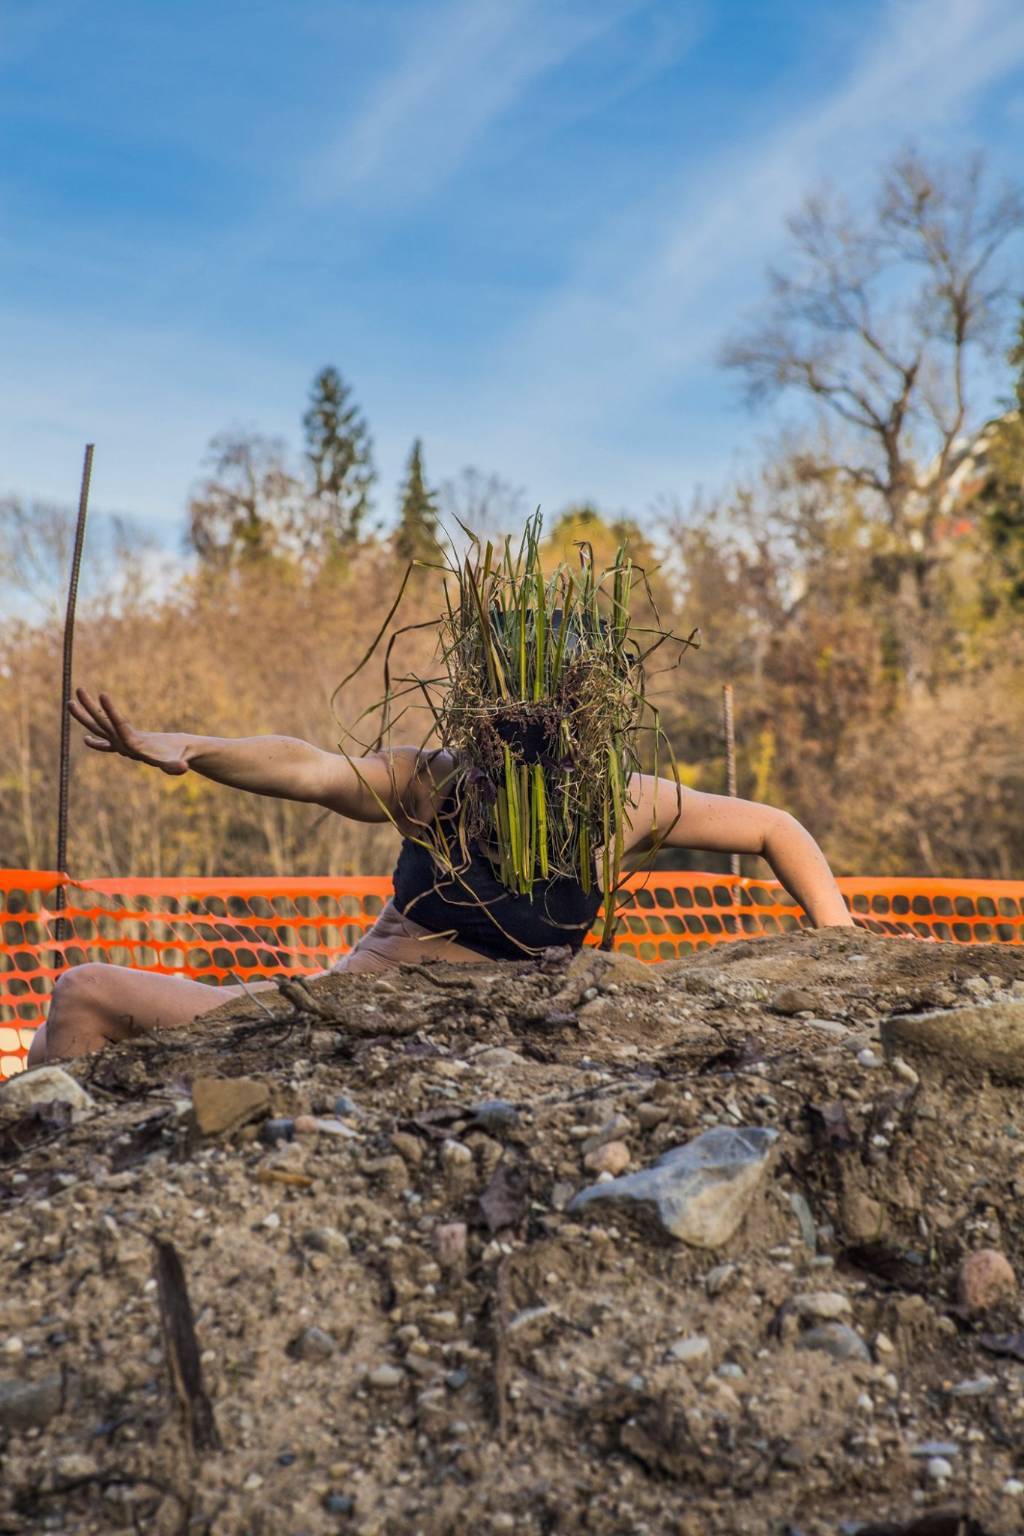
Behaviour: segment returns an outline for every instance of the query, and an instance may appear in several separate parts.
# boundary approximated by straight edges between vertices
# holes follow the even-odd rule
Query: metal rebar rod
[[[733,686],[727,683],[723,685],[722,693],[723,713],[723,730],[725,747],[726,779],[727,793],[734,798],[737,793],[736,758],[733,701]],[[730,872],[737,876],[741,874],[741,864],[739,852],[730,853]]]
[[[66,875],[67,851],[70,733],[70,718],[69,707],[71,695],[75,614],[88,504],[94,449],[94,444],[87,444],[85,448],[63,636],[63,656],[60,733],[56,868],[61,876]],[[56,888],[55,909],[59,913],[55,926],[55,940],[59,947],[68,935],[68,923],[62,914],[66,904],[66,887],[62,879]],[[55,967],[59,968],[65,963],[62,950],[58,948],[55,954]]]

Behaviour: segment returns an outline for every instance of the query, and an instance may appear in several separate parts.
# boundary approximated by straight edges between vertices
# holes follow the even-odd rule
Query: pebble
[[[726,1263],[712,1267],[705,1276],[705,1287],[708,1295],[713,1297],[720,1294],[733,1284],[738,1274],[738,1270],[736,1264]]]
[[[805,1197],[800,1192],[792,1192],[789,1197],[790,1206],[799,1224],[803,1240],[807,1248],[814,1254],[817,1247],[817,1231],[810,1207]]]
[[[926,1471],[929,1478],[933,1481],[941,1483],[948,1481],[953,1475],[953,1468],[949,1461],[942,1457],[935,1456],[928,1461]]]
[[[999,1384],[997,1378],[990,1375],[982,1375],[978,1377],[964,1379],[954,1385],[950,1390],[951,1395],[957,1397],[973,1397],[985,1395],[997,1388]]]
[[[771,1011],[785,1015],[793,1015],[803,1012],[814,1014],[815,1008],[815,1000],[809,992],[795,987],[782,987],[769,1001],[768,1006]]]
[[[308,1115],[300,1115],[294,1119],[294,1131],[296,1135],[327,1134],[352,1139],[356,1138],[359,1133],[341,1119]]]
[[[914,1088],[920,1083],[920,1076],[909,1063],[901,1056],[894,1056],[890,1062],[891,1069],[896,1076]]]
[[[435,1254],[442,1269],[449,1270],[461,1267],[465,1263],[467,1248],[467,1225],[463,1222],[442,1223],[434,1228],[432,1241]]]
[[[43,1066],[16,1075],[0,1085],[0,1103],[6,1109],[24,1110],[41,1103],[63,1102],[70,1104],[72,1124],[76,1124],[89,1116],[96,1108],[95,1101],[67,1071],[57,1066]]]
[[[838,1361],[861,1361],[869,1364],[871,1355],[863,1339],[850,1326],[837,1322],[826,1322],[805,1332],[797,1341],[797,1348],[823,1351]]]
[[[863,1067],[871,1069],[882,1067],[884,1064],[883,1059],[873,1050],[869,1046],[858,1051],[856,1058],[859,1064]]]
[[[847,1026],[836,1020],[814,1017],[803,1020],[805,1028],[813,1028],[835,1038],[845,1038],[849,1033]]]
[[[835,1321],[851,1314],[851,1305],[848,1297],[841,1293],[833,1291],[821,1291],[799,1294],[792,1298],[794,1308],[800,1317],[813,1318],[822,1321]]]
[[[392,1134],[390,1143],[394,1150],[409,1164],[416,1166],[422,1163],[424,1152],[422,1143],[419,1138],[407,1132],[398,1131]]]
[[[260,1132],[261,1140],[271,1145],[286,1141],[290,1142],[294,1138],[295,1126],[294,1118],[272,1118],[263,1123]]]
[[[440,1154],[442,1165],[450,1168],[463,1167],[472,1164],[473,1158],[472,1150],[463,1143],[453,1138],[449,1138],[443,1141]]]
[[[504,1099],[496,1098],[483,1100],[471,1106],[472,1126],[490,1133],[494,1133],[513,1129],[518,1125],[520,1117],[518,1108],[514,1102]]]
[[[583,1153],[591,1153],[607,1143],[618,1141],[630,1128],[630,1121],[624,1115],[616,1114],[603,1123],[597,1132],[590,1132],[583,1142]]]
[[[366,1379],[368,1384],[376,1390],[392,1390],[402,1385],[405,1379],[405,1373],[399,1368],[390,1364],[382,1364],[369,1371]]]
[[[347,1516],[352,1514],[355,1509],[355,1502],[352,1496],[339,1494],[332,1491],[324,1495],[322,1502],[325,1510],[331,1513]]]
[[[289,1352],[295,1358],[307,1361],[322,1361],[328,1359],[336,1352],[337,1344],[333,1337],[327,1332],[316,1326],[311,1326],[303,1331],[291,1344]]]
[[[338,1117],[344,1119],[357,1117],[362,1113],[357,1104],[349,1096],[342,1094],[335,1099],[332,1108],[333,1114]]]
[[[932,1440],[910,1446],[909,1454],[914,1458],[919,1459],[940,1457],[945,1458],[959,1455],[959,1446],[956,1442]]]
[[[710,1354],[710,1343],[706,1336],[699,1335],[681,1337],[670,1346],[667,1352],[672,1359],[687,1364],[696,1364],[707,1360]]]
[[[264,1114],[270,1104],[270,1091],[265,1082],[247,1078],[196,1077],[192,1085],[192,1102],[198,1129],[205,1136],[225,1135],[239,1129],[249,1121]]]
[[[1012,1267],[1004,1255],[996,1249],[982,1249],[967,1255],[961,1262],[957,1282],[958,1301],[967,1311],[973,1313],[983,1312],[1015,1297],[1017,1290],[1017,1280]]]
[[[337,1257],[347,1256],[350,1251],[350,1245],[346,1236],[331,1226],[307,1230],[303,1235],[302,1241],[305,1246],[315,1251]]]
[[[732,1379],[736,1380],[744,1378],[745,1374],[743,1368],[734,1362],[724,1362],[717,1368],[716,1375],[724,1379]]]
[[[875,1336],[874,1345],[875,1351],[877,1355],[889,1355],[893,1353],[895,1347],[891,1339],[884,1332],[880,1332]]]
[[[280,1215],[275,1211],[271,1211],[262,1220],[260,1224],[263,1228],[272,1231],[276,1230],[280,1227],[281,1223]]]
[[[649,1130],[662,1123],[669,1118],[670,1111],[663,1105],[650,1102],[643,1102],[636,1109],[636,1119],[641,1129]]]
[[[612,1140],[599,1145],[586,1153],[583,1159],[583,1165],[588,1171],[599,1174],[607,1174],[614,1177],[624,1172],[630,1161],[630,1153],[626,1144],[619,1140]]]
[[[63,1387],[61,1373],[55,1372],[32,1382],[15,1379],[0,1379],[0,1428],[16,1431],[43,1427],[62,1409]]]
[[[1019,1496],[1024,1493],[1024,1482],[1016,1478],[1010,1477],[1002,1484],[1002,1492],[1010,1496]]]

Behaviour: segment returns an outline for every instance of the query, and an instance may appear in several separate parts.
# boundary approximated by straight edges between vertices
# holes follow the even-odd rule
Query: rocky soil
[[[659,967],[593,953],[507,967],[422,966],[385,978],[339,976],[223,1006],[193,1028],[22,1077],[0,1091],[0,1197],[4,1283],[0,1319],[0,1531],[209,1533],[213,1536],[523,1532],[947,1536],[1024,1530],[1024,1312],[1015,1277],[1024,1273],[1024,949],[922,943],[836,930],[728,945]]]

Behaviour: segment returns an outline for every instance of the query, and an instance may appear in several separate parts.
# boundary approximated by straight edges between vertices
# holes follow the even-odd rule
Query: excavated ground
[[[96,1109],[73,1125],[58,1105],[26,1113],[0,1101],[3,1309],[0,1325],[0,1531],[399,1536],[481,1532],[703,1533],[1013,1533],[1024,1526],[1024,1312],[1015,1293],[966,1298],[957,1276],[971,1250],[997,1250],[1023,1274],[1024,1114],[1019,1086],[942,1054],[884,1061],[878,1026],[890,1016],[983,1002],[1012,1015],[1024,1007],[1024,950],[920,943],[837,930],[732,944],[652,968],[595,954],[510,966],[424,966],[383,978],[329,976],[264,1008],[245,998],[181,1031],[70,1064]],[[712,1126],[774,1126],[780,1138],[739,1230],[717,1249],[690,1247],[600,1201],[576,1217],[565,1208],[602,1156],[633,1171]],[[825,1325],[826,1348],[807,1348],[809,1332]]]

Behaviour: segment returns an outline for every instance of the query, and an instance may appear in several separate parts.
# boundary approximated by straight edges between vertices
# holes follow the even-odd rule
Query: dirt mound
[[[221,1008],[194,1030],[104,1052],[69,1068],[94,1103],[72,1109],[58,1079],[40,1103],[0,1093],[0,1162],[5,1290],[0,1345],[0,1531],[280,1533],[719,1533],[905,1531],[932,1511],[921,1532],[1015,1533],[1024,1523],[1024,1333],[1014,1274],[1023,1274],[1024,1112],[1003,1062],[967,1061],[890,1030],[901,1016],[982,1004],[1010,1020],[1024,1008],[1024,951],[878,939],[857,930],[733,944],[658,968],[590,953],[513,966],[424,966],[383,978],[344,975]],[[743,1170],[738,1228],[712,1248],[673,1238],[638,1173],[704,1136],[704,1216],[724,1210],[706,1182]],[[670,1157],[673,1211],[695,1196]]]

